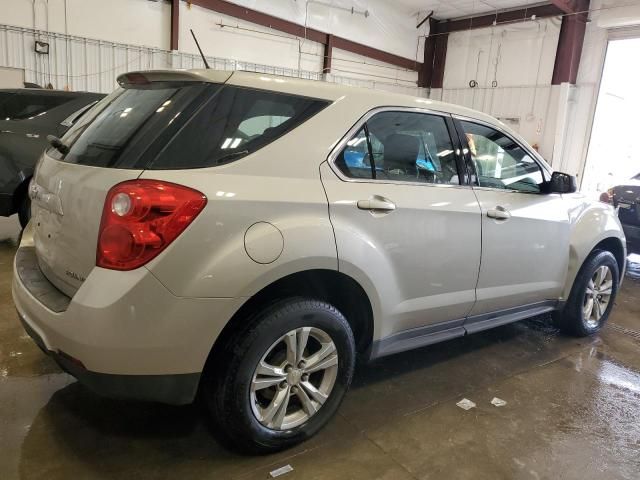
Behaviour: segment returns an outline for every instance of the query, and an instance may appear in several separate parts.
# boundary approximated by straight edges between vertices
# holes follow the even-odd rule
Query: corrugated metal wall
[[[497,117],[515,117],[523,119],[528,115],[533,114],[538,117],[546,118],[548,111],[551,85],[542,85],[535,87],[530,86],[485,88],[479,87],[474,88],[442,89],[442,101],[458,104],[484,112]]]
[[[107,93],[115,89],[117,76],[128,71],[139,70],[176,68],[187,69],[205,67],[199,55],[164,50],[156,48],[123,44],[0,24],[0,66],[23,69],[25,73],[25,81],[45,86],[50,84],[56,89],[65,89],[77,91],[90,91]],[[319,72],[292,69],[228,59],[207,56],[207,60],[212,69],[227,70],[243,70],[316,80],[325,80],[338,83],[422,96],[426,96],[426,89],[370,80],[355,79],[331,74],[324,76]],[[45,42],[49,44],[49,54],[40,54],[35,52],[35,41]]]

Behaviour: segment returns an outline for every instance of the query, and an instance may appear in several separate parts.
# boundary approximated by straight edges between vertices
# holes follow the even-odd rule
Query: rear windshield
[[[209,167],[237,160],[259,149],[302,123],[325,106],[327,102],[279,93],[206,83],[174,85],[154,84],[153,88],[140,89],[136,88],[120,89],[96,105],[62,140],[71,149],[63,160],[67,162],[93,166],[119,168],[180,169]],[[53,153],[58,159],[63,155]]]
[[[150,89],[119,89],[99,103],[88,115],[85,122],[82,117],[77,128],[72,128],[63,139],[63,143],[70,147],[70,152],[63,158],[66,162],[92,166],[130,168],[138,167],[150,145],[164,133],[175,128],[171,125],[208,87],[204,84],[196,84],[188,86],[176,86],[168,85]]]

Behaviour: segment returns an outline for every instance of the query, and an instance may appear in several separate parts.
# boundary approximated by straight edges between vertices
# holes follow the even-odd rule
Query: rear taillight
[[[135,180],[121,183],[111,188],[106,198],[99,232],[96,265],[100,267],[117,270],[132,270],[145,264],[155,257],[183,232],[202,210],[207,203],[207,199],[202,193],[187,187],[156,180]]]

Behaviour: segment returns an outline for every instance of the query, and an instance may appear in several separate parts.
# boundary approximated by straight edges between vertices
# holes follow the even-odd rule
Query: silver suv
[[[425,99],[267,75],[210,71],[133,72],[119,77],[120,88],[100,102],[42,156],[30,188],[33,216],[15,258],[13,295],[23,326],[42,349],[89,388],[108,395],[179,404],[189,403],[200,391],[222,437],[237,448],[261,453],[285,448],[312,436],[335,414],[351,380],[357,355],[366,361],[552,311],[560,329],[580,336],[598,332],[610,313],[625,265],[625,238],[613,208],[575,193],[575,177],[553,171],[520,137],[493,118],[470,110]]]

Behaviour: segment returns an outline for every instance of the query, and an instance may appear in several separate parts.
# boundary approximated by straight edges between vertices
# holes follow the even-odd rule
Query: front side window
[[[461,121],[469,147],[471,158],[477,173],[477,182],[480,187],[494,188],[519,191],[525,193],[540,193],[542,184],[544,180],[541,169],[534,159],[520,146],[512,139],[492,128],[470,122]]]
[[[418,183],[441,184],[459,184],[458,172],[454,150],[444,117],[422,113],[389,111],[376,114],[367,121],[365,126],[350,140],[334,162],[344,175],[351,178],[364,178]]]

